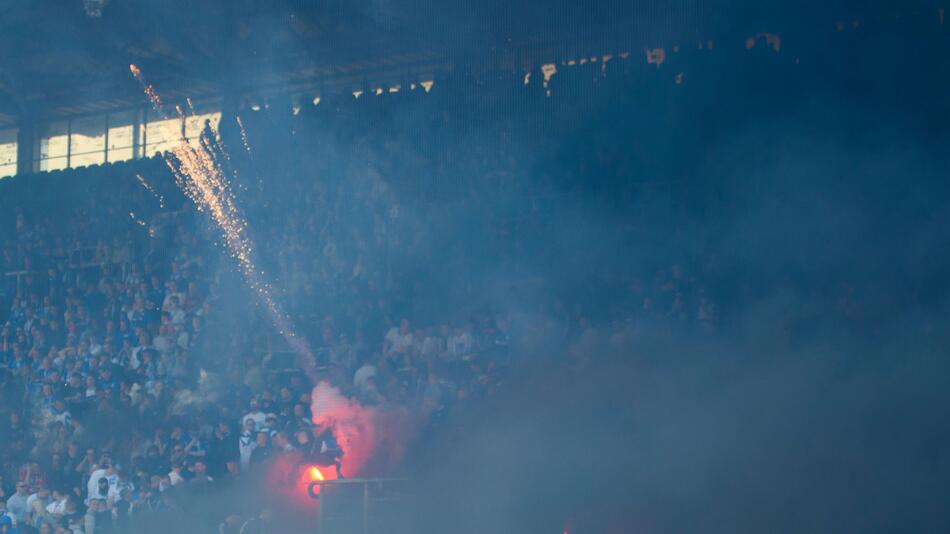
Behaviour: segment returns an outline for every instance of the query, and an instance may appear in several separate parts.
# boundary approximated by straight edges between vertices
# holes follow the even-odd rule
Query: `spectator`
[[[253,421],[255,426],[255,431],[259,431],[265,426],[266,418],[265,412],[260,411],[258,399],[252,399],[249,404],[250,410],[242,419],[243,424],[249,419]]]
[[[383,354],[392,359],[399,357],[404,356],[408,353],[412,343],[412,334],[410,330],[410,324],[409,320],[404,318],[400,322],[399,328],[393,327],[385,335],[383,347]]]
[[[269,508],[265,508],[257,516],[250,519],[243,524],[240,530],[240,534],[263,534],[270,531],[271,516],[272,512]]]
[[[274,435],[273,440],[274,450],[279,453],[285,453],[293,451],[294,449],[293,445],[292,445],[286,432],[280,431]]]
[[[260,465],[270,458],[272,451],[269,436],[267,432],[261,431],[255,434],[255,439],[256,445],[251,453],[250,464],[253,465]]]
[[[239,444],[240,466],[242,471],[246,471],[250,467],[253,451],[258,447],[255,429],[255,423],[253,418],[244,418],[244,429],[239,439]]]
[[[199,460],[193,464],[193,474],[189,483],[191,486],[196,487],[200,486],[206,488],[208,488],[215,480],[207,473],[207,466],[203,461]]]
[[[14,526],[22,525],[26,524],[30,512],[30,508],[27,502],[29,495],[27,483],[19,480],[16,484],[16,491],[6,502],[6,512],[12,520]]]
[[[283,370],[306,367],[285,356],[285,341],[254,306],[242,306],[220,274],[213,234],[205,232],[205,220],[182,201],[172,180],[161,181],[163,161],[145,160],[63,173],[62,194],[70,197],[70,209],[39,199],[10,206],[0,242],[0,261],[12,270],[35,264],[18,286],[1,280],[0,393],[11,414],[2,429],[7,456],[30,488],[49,487],[53,496],[44,511],[54,517],[87,502],[92,515],[75,511],[74,523],[89,520],[94,533],[115,527],[133,529],[138,516],[173,510],[177,493],[239,481],[250,468],[293,448],[339,468],[342,451],[331,432],[313,427],[309,396],[313,376]],[[416,409],[440,415],[490,393],[521,346],[565,348],[583,342],[599,348],[604,339],[628,345],[646,323],[695,322],[711,334],[722,317],[711,292],[696,289],[695,262],[672,262],[659,268],[653,283],[632,284],[627,265],[616,269],[625,294],[617,309],[590,314],[575,298],[540,314],[544,319],[517,318],[485,308],[488,299],[476,276],[488,256],[520,258],[511,252],[529,242],[541,250],[560,201],[534,168],[487,150],[506,143],[474,143],[459,155],[443,140],[430,162],[432,203],[399,179],[400,168],[418,169],[405,146],[389,145],[371,132],[350,133],[360,155],[338,172],[323,167],[328,155],[311,146],[304,115],[297,138],[283,142],[301,151],[300,168],[319,171],[319,180],[287,168],[280,158],[267,158],[279,181],[245,199],[262,265],[275,279],[275,298],[283,304],[304,338],[319,346],[313,368],[345,393],[381,409]],[[154,176],[167,204],[162,208],[133,175]],[[444,176],[467,176],[464,194],[433,186]],[[447,245],[441,231],[455,231],[475,220],[462,246]],[[31,514],[19,491],[7,499],[10,516]],[[431,117],[424,128],[440,136],[442,119]],[[528,257],[541,263],[557,261],[534,251]],[[220,374],[222,386],[210,387],[206,376]],[[244,526],[257,530],[265,522],[259,516]],[[600,163],[591,175],[612,173]],[[0,195],[5,207],[19,195]],[[108,188],[87,187],[102,177]],[[497,198],[512,199],[513,206],[502,207]],[[147,228],[127,217],[132,210]]]

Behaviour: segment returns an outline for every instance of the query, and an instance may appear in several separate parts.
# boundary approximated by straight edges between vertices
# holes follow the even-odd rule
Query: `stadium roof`
[[[326,13],[327,9],[301,9],[283,1],[251,2],[236,0],[225,2],[184,2],[176,0],[137,1],[113,0],[107,3],[100,18],[87,16],[82,0],[0,0],[0,122],[10,123],[23,115],[68,115],[138,104],[143,96],[129,75],[129,63],[139,64],[153,82],[161,84],[167,96],[217,94],[224,88],[245,85],[233,75],[239,72],[256,85],[398,65],[410,65],[433,56],[423,43],[400,40],[401,47],[386,46],[386,54],[378,53],[380,43],[360,13],[347,13],[343,3],[337,13]],[[333,45],[344,42],[352,44],[344,49]],[[349,28],[339,21],[350,21]]]
[[[514,3],[495,0],[468,3],[461,0],[415,0],[399,3],[383,0],[369,2],[277,0],[106,0],[99,16],[90,16],[88,8],[104,0],[0,0],[0,125],[16,122],[19,117],[44,118],[98,112],[142,103],[142,92],[129,75],[128,65],[135,62],[168,98],[219,94],[223,91],[269,85],[303,84],[330,78],[363,76],[388,70],[408,72],[414,68],[429,68],[448,57],[469,59],[512,46],[539,46],[558,40],[622,38],[635,30],[639,35],[671,29],[670,22],[684,13],[696,15],[699,1],[678,2],[679,8],[656,10],[654,1],[635,3],[639,17],[632,17],[634,3],[612,0],[581,9],[575,3],[564,1]]]
[[[128,65],[135,62],[168,99],[220,95],[226,91],[248,92],[264,87],[290,89],[342,79],[359,80],[385,72],[411,74],[414,69],[430,70],[448,62],[478,62],[513,51],[505,60],[510,67],[534,62],[568,45],[592,53],[615,51],[622,47],[662,46],[678,39],[708,38],[718,31],[731,31],[739,18],[758,17],[756,31],[766,29],[761,17],[772,18],[772,27],[792,19],[775,8],[737,9],[738,0],[601,0],[590,3],[562,0],[512,2],[504,0],[372,0],[364,2],[329,0],[0,0],[0,124],[100,112],[142,104],[142,91],[129,75]],[[796,13],[808,11],[801,1],[790,7]],[[104,1],[99,17],[88,14]],[[834,18],[827,8],[819,18]]]

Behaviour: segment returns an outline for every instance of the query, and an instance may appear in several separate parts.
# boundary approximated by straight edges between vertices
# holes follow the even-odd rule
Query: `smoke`
[[[467,532],[799,532],[939,531],[950,518],[942,502],[947,491],[948,394],[941,382],[949,369],[946,357],[947,294],[935,268],[948,265],[944,246],[946,189],[933,170],[947,164],[941,148],[925,136],[913,137],[914,150],[892,149],[895,133],[869,127],[860,146],[848,139],[852,131],[824,109],[789,110],[764,125],[757,120],[709,147],[710,157],[692,172],[708,180],[741,176],[720,186],[735,212],[706,217],[710,237],[702,238],[702,259],[713,264],[704,272],[729,316],[718,335],[699,336],[687,330],[655,328],[630,311],[633,335],[610,328],[590,330],[594,342],[521,356],[531,362],[497,399],[463,414],[464,440],[441,439],[418,474],[426,505],[417,512],[417,530]],[[600,217],[565,220],[564,229],[581,226],[609,228]],[[625,254],[613,252],[589,258],[592,265],[623,261]],[[623,250],[619,243],[604,237],[608,249]],[[524,306],[513,298],[497,306]]]
[[[360,474],[376,450],[378,444],[376,429],[377,414],[374,409],[363,406],[355,400],[347,398],[340,393],[338,389],[325,382],[319,382],[311,394],[311,409],[313,424],[322,429],[331,429],[343,453],[343,457],[348,474]]]
[[[400,100],[388,120],[345,117],[287,151],[290,125],[279,122],[250,133],[280,140],[254,156],[297,163],[308,150],[326,150],[327,158],[313,158],[340,175],[348,160],[360,179],[379,167],[396,199],[380,227],[399,217],[417,219],[434,249],[468,248],[461,266],[417,255],[396,235],[387,236],[421,286],[402,289],[422,316],[457,319],[477,307],[507,311],[520,328],[515,373],[495,399],[476,401],[451,417],[452,429],[429,429],[411,467],[420,494],[415,532],[551,532],[940,531],[947,525],[949,400],[945,385],[947,237],[945,127],[946,98],[923,62],[927,46],[883,44],[873,49],[841,50],[840,40],[808,43],[821,54],[808,54],[800,47],[822,23],[833,31],[833,20],[795,5],[808,19],[807,32],[782,31],[781,51],[760,44],[740,57],[720,50],[743,49],[741,36],[716,36],[716,51],[694,61],[689,40],[665,43],[664,61],[651,64],[640,53],[592,70],[597,81],[605,71],[611,88],[570,90],[580,70],[560,64],[546,94],[532,94],[548,107],[499,97],[488,87],[440,79],[426,101]],[[342,448],[346,477],[387,475],[399,470],[426,418],[412,408],[365,406],[324,382],[311,391],[313,422],[333,431]],[[702,279],[726,318],[719,335],[701,337],[644,324],[634,313],[644,304],[634,287],[684,258],[687,269]],[[381,134],[365,144],[423,137],[425,105],[440,110],[463,126],[432,128],[437,157],[461,165],[440,168],[415,140],[388,152],[354,150],[336,131],[373,129]],[[570,346],[557,345],[563,331],[577,326],[550,302],[560,297],[576,303],[594,319],[620,317],[623,324],[591,327]],[[247,490],[250,514],[273,487],[300,497],[297,464],[285,459],[259,488]],[[531,223],[536,218],[546,226],[504,257],[488,245],[501,241],[485,228]],[[524,185],[502,180],[486,203],[466,203],[470,190],[510,158],[523,164],[501,171],[527,177]],[[294,197],[312,177],[291,171],[268,176],[267,195]],[[481,55],[489,42],[426,10],[414,10]],[[214,399],[216,388],[211,380],[173,400],[180,410]],[[233,314],[248,306],[240,283],[232,280],[216,313]],[[545,116],[563,101],[582,99],[575,123]],[[587,166],[633,152],[627,167]],[[233,353],[249,349],[246,332],[233,329]],[[510,203],[508,219],[492,222],[482,215]],[[276,235],[299,233],[298,222],[278,220]],[[538,64],[527,87],[513,74],[523,92],[540,88]],[[625,35],[652,31],[615,18]],[[484,13],[479,21],[507,40],[505,30]],[[556,131],[535,144],[530,136],[553,123]],[[374,216],[353,201],[359,223]],[[584,114],[603,117],[607,108],[609,123],[584,121]],[[853,309],[862,312],[846,322],[835,315]],[[927,116],[914,127],[897,118]],[[591,199],[598,188],[611,203]],[[350,223],[334,221],[327,228],[342,229]],[[531,3],[524,11],[549,7]]]
[[[460,532],[553,530],[570,520],[578,532],[728,532],[833,530],[838,531],[885,531],[947,520],[939,504],[946,489],[946,463],[936,450],[948,439],[945,429],[947,395],[939,380],[948,367],[934,352],[937,340],[896,337],[885,347],[873,347],[859,340],[843,341],[825,335],[809,336],[801,350],[778,346],[761,347],[733,340],[676,339],[590,355],[597,363],[580,369],[536,370],[524,386],[509,390],[497,403],[476,412],[464,424],[469,431],[460,447],[431,454],[442,461],[425,472],[427,511],[441,511],[421,521],[432,533],[441,528]],[[926,511],[926,518],[915,516],[913,510]]]
[[[195,391],[185,388],[179,390],[175,392],[170,409],[173,414],[178,415],[182,415],[190,411],[202,408],[215,403],[223,396],[225,387],[221,378],[217,373],[211,372],[205,369],[200,369],[197,387]]]
[[[363,405],[357,400],[346,397],[335,387],[322,380],[313,390],[311,396],[312,421],[318,428],[331,430],[343,453],[341,461],[344,476],[350,477],[354,476],[385,475],[397,467],[404,454],[408,443],[418,425],[418,414],[411,414],[408,408],[402,407],[383,409]]]

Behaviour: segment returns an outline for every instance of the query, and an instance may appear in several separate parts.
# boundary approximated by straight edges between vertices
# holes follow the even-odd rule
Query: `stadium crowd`
[[[185,508],[189,497],[234,487],[258,466],[287,450],[302,449],[332,466],[339,458],[334,437],[311,423],[310,394],[316,380],[325,380],[365,405],[404,406],[422,410],[433,424],[456,407],[490,394],[529,353],[568,351],[580,358],[594,353],[590,344],[626,344],[648,325],[685,325],[715,331],[720,312],[698,280],[700,268],[690,261],[661,263],[607,280],[589,280],[565,293],[548,293],[557,273],[520,262],[526,258],[554,258],[565,251],[545,241],[550,234],[565,235],[557,219],[576,217],[559,207],[559,195],[578,196],[578,191],[557,191],[574,174],[622,175],[627,164],[614,145],[539,169],[500,148],[514,133],[505,125],[481,139],[439,144],[437,139],[454,128],[437,101],[402,128],[426,125],[424,138],[401,141],[392,129],[370,132],[344,124],[386,115],[368,103],[337,110],[339,127],[267,109],[248,120],[253,152],[242,163],[254,178],[238,185],[242,195],[262,270],[273,274],[276,294],[316,352],[315,373],[310,376],[256,306],[240,305],[248,299],[226,255],[214,245],[214,230],[179,194],[159,158],[8,180],[0,259],[4,304],[0,317],[0,532],[135,532],[137,523]],[[222,532],[261,531],[268,514],[245,502],[218,526]],[[585,305],[591,291],[610,291],[620,287],[616,308],[595,310]],[[502,288],[483,271],[504,270]],[[613,188],[597,197],[623,203]],[[253,132],[285,132],[256,140]],[[432,149],[423,156],[412,142]],[[496,294],[520,287],[503,300]],[[405,177],[423,168],[425,177]],[[554,152],[540,140],[538,150]],[[134,175],[150,180],[145,188]]]

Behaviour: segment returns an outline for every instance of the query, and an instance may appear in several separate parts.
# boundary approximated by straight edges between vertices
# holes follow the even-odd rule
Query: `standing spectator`
[[[269,437],[268,433],[262,431],[256,433],[255,437],[256,445],[252,452],[250,461],[252,465],[258,465],[263,463],[270,458],[272,452],[269,443]]]
[[[27,483],[23,481],[18,481],[16,485],[16,492],[7,500],[6,505],[7,513],[12,519],[15,526],[26,524],[28,516],[30,510],[28,506],[27,501],[29,494]]]
[[[34,528],[39,528],[42,523],[47,523],[52,525],[54,521],[53,517],[46,509],[49,499],[49,490],[45,487],[40,487],[37,492],[28,498],[27,503]]]
[[[239,438],[239,447],[240,465],[242,471],[247,471],[250,466],[253,451],[257,446],[255,431],[255,423],[253,419],[248,417],[244,419],[244,428]]]
[[[106,499],[111,491],[116,490],[119,478],[113,466],[111,459],[106,458],[101,462],[101,466],[91,472],[87,485],[88,499]]]
[[[231,461],[236,461],[239,457],[239,451],[231,431],[230,426],[227,422],[221,421],[215,428],[210,441],[206,457],[208,464],[210,473],[215,476],[223,474],[226,470],[226,464]]]
[[[265,508],[260,512],[258,516],[250,519],[240,528],[240,534],[264,534],[270,532],[271,512],[270,508]]]
[[[400,322],[399,327],[393,327],[386,333],[383,346],[383,354],[392,359],[400,358],[407,355],[411,346],[413,337],[410,328],[410,323],[408,319],[403,318]]]
[[[190,488],[200,494],[212,491],[215,486],[214,481],[216,480],[208,474],[206,464],[201,460],[195,462],[192,468],[193,473],[190,479],[187,483]]]
[[[242,525],[240,515],[232,514],[227,516],[223,522],[218,527],[218,534],[240,534]]]
[[[249,406],[250,406],[250,410],[242,419],[242,424],[246,426],[246,421],[250,419],[254,422],[254,430],[257,431],[261,430],[265,426],[266,420],[266,414],[260,410],[258,399],[251,399]]]
[[[19,473],[19,480],[25,482],[29,491],[35,491],[40,487],[45,484],[45,477],[40,468],[39,463],[35,461],[31,461],[22,466]]]
[[[182,474],[182,465],[179,461],[173,460],[171,465],[171,469],[167,475],[171,486],[175,486],[184,482],[185,480]]]
[[[287,433],[283,431],[280,431],[275,434],[273,438],[273,442],[274,448],[277,453],[284,453],[291,452],[294,450],[294,446],[291,443]]]
[[[97,498],[90,500],[84,522],[84,534],[104,534],[112,532],[113,520],[112,511],[104,499]]]

